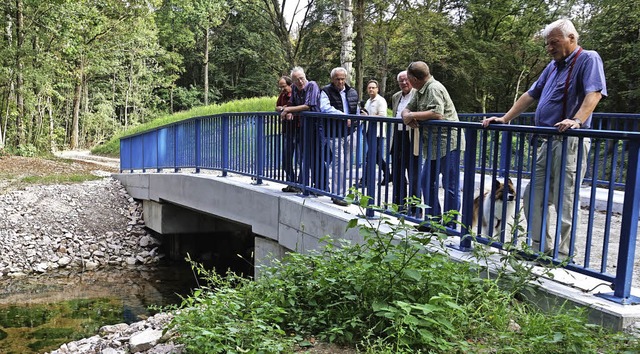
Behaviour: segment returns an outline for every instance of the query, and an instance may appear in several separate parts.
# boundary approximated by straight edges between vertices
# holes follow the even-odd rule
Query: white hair
[[[293,75],[295,72],[299,72],[306,76],[303,68],[299,66],[295,66],[291,71],[290,76],[293,77]]]
[[[407,72],[408,71],[404,70],[400,72],[399,72],[397,76],[397,80],[399,80],[401,75],[404,74],[405,74],[406,76]]]
[[[332,70],[330,74],[330,78],[333,79],[335,78],[335,75],[339,72],[343,72],[347,77],[348,75],[347,71],[345,68],[341,67],[337,67],[333,69]]]
[[[543,38],[546,40],[552,31],[556,30],[556,29],[560,30],[565,38],[572,34],[573,34],[577,44],[579,36],[572,22],[568,19],[560,19],[546,26],[542,33]]]

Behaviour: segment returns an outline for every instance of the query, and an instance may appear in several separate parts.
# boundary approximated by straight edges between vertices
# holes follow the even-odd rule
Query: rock
[[[66,256],[62,257],[57,261],[57,262],[60,267],[64,267],[70,264],[72,260],[72,259]]]
[[[162,336],[162,330],[148,329],[132,336],[129,342],[129,347],[131,352],[134,353],[147,350],[155,346],[158,341]]]

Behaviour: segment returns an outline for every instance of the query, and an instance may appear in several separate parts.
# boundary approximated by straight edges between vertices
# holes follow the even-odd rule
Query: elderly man
[[[391,100],[392,106],[393,117],[399,119],[393,131],[391,154],[392,154],[392,162],[393,202],[401,207],[401,212],[405,212],[410,211],[402,207],[406,204],[407,190],[407,175],[409,184],[409,196],[419,196],[419,184],[420,162],[418,149],[414,149],[415,144],[419,139],[419,129],[411,128],[403,124],[401,114],[410,101],[415,91],[408,79],[406,71],[402,71],[397,76],[397,80],[400,90],[393,95]],[[415,208],[411,208],[410,214],[415,215]]]
[[[561,133],[571,129],[590,128],[593,111],[602,97],[606,97],[607,91],[602,60],[597,52],[584,49],[577,44],[579,36],[572,22],[566,19],[561,19],[550,24],[542,31],[546,50],[553,59],[547,66],[538,79],[514,104],[503,117],[491,117],[482,121],[485,127],[493,123],[507,123],[518,116],[537,100],[538,104],[535,113],[535,125],[543,127],[556,127]],[[560,244],[555,246],[558,253],[565,257],[571,256],[570,251],[575,187],[580,185],[586,170],[586,160],[590,146],[590,139],[584,138],[581,145],[577,137],[568,137],[566,164],[563,169],[562,160],[563,140],[550,138],[544,140],[538,150],[533,179],[534,186],[529,184],[524,193],[524,205],[534,249],[550,254],[553,249],[554,240],[549,229],[549,207],[543,203],[545,182],[549,180],[550,186],[548,196],[549,204],[553,204],[557,210],[562,199]],[[543,211],[547,213],[545,229],[546,242],[541,245]],[[577,157],[582,150],[581,175],[577,175]],[[547,152],[551,153],[550,175],[546,176]],[[564,185],[560,186],[561,175],[564,177]]]
[[[298,182],[297,177],[296,170],[299,164],[294,164],[294,159],[300,160],[300,126],[298,117],[294,117],[292,120],[282,119],[281,124],[283,141],[282,158],[283,162],[282,167],[284,171],[287,182]],[[280,93],[276,102],[276,111],[281,113],[290,100],[292,89],[292,81],[290,77],[285,75],[281,77],[278,82]],[[294,186],[288,185],[281,190],[284,192],[300,193],[300,189]]]
[[[292,120],[299,119],[298,113],[305,111],[320,112],[320,89],[315,81],[308,81],[302,67],[294,67],[291,72],[291,76],[293,84],[291,98],[287,106],[282,109],[281,114],[282,119],[287,120]],[[315,161],[306,161],[306,166],[303,166],[304,169],[311,170],[311,182],[313,187],[325,190],[327,189],[326,170],[326,164],[322,163],[312,163]],[[322,147],[324,144],[321,127],[315,122],[311,136],[311,142],[301,140],[305,147],[312,150],[312,159],[320,154],[318,146]],[[302,126],[306,122],[300,122]],[[309,181],[300,181],[306,183]]]
[[[424,163],[421,176],[424,202],[429,206],[426,210],[426,214],[438,218],[442,214],[438,194],[439,174],[443,176],[442,180],[444,189],[444,213],[460,210],[459,176],[460,154],[464,151],[465,143],[463,133],[456,128],[447,129],[443,128],[429,127],[422,130],[422,142]],[[456,109],[445,87],[431,75],[428,65],[420,61],[410,63],[407,69],[407,76],[409,81],[416,90],[411,100],[401,114],[404,123],[413,128],[418,128],[420,120],[438,120],[459,121]],[[448,221],[446,226],[455,228],[455,214],[452,220]]]
[[[359,109],[358,105],[359,99],[357,91],[346,84],[347,72],[345,68],[341,67],[337,67],[330,72],[331,83],[322,88],[321,92],[320,101],[321,112],[325,113],[340,114],[359,114]],[[332,157],[332,185],[334,193],[346,192],[346,173],[342,180],[338,174],[349,170],[349,166],[344,166],[343,163],[351,150],[347,142],[346,137],[350,132],[350,120],[334,120],[328,119],[324,121],[325,133],[330,140],[329,145]],[[349,205],[342,199],[336,198],[332,198],[333,203],[342,206]]]

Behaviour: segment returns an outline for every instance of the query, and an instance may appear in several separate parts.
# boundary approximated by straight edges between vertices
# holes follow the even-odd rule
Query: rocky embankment
[[[164,256],[159,253],[159,242],[144,227],[141,205],[132,199],[119,182],[103,173],[104,178],[77,184],[33,185],[20,190],[13,190],[0,195],[0,279],[27,277],[54,271],[85,272],[90,270],[120,268],[154,264]],[[93,354],[142,353],[154,354],[165,353],[181,353],[181,348],[170,341],[171,335],[161,333],[172,316],[168,314],[157,314],[149,319],[131,324],[119,324],[103,327],[96,336],[65,344],[51,353]]]
[[[156,263],[161,256],[158,252],[158,242],[145,230],[141,206],[130,197],[119,183],[109,177],[98,180],[75,184],[38,185],[0,195],[0,271],[0,277],[18,277],[33,273],[42,273],[58,268],[74,268],[80,270],[91,270],[101,267]]]

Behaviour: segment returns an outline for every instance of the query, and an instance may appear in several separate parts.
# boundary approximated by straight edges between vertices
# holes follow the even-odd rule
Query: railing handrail
[[[130,170],[139,169],[145,170],[154,168],[159,170],[173,167],[176,171],[180,168],[187,168],[221,170],[225,176],[228,171],[254,177],[259,184],[263,179],[301,187],[305,193],[314,192],[333,197],[340,196],[340,191],[329,192],[317,186],[305,185],[309,182],[291,183],[286,181],[280,174],[271,176],[264,175],[266,169],[271,168],[271,170],[280,168],[275,160],[275,165],[267,165],[264,159],[267,154],[277,154],[277,151],[269,150],[271,146],[265,144],[266,136],[277,138],[281,131],[279,113],[275,112],[240,112],[238,113],[225,113],[191,118],[121,137],[121,151],[127,151],[132,157],[134,152],[132,146],[133,141],[139,139],[141,146],[138,154],[142,154],[142,163],[137,165],[133,162],[133,158],[122,156],[121,161],[121,171],[127,159],[129,164],[126,169]],[[621,153],[624,159],[625,150],[628,150],[628,157],[632,159],[638,156],[638,152],[633,150],[640,146],[640,132],[592,129],[575,129],[560,133],[557,129],[549,127],[538,127],[530,125],[506,124],[493,124],[483,129],[479,121],[465,121],[455,122],[439,120],[421,122],[421,126],[451,132],[451,128],[456,128],[460,131],[473,132],[477,136],[479,132],[489,132],[494,131],[504,133],[495,136],[495,141],[502,140],[499,136],[510,137],[512,133],[528,139],[536,136],[544,138],[545,136],[591,138],[592,142],[600,140],[611,142],[622,142]],[[633,256],[629,256],[629,252],[635,251],[634,245],[624,245],[621,241],[619,255],[619,262],[617,269],[625,271],[617,272],[615,278],[603,270],[596,272],[586,268],[580,269],[571,265],[566,267],[597,278],[615,282],[616,287],[613,298],[625,300],[630,296],[630,285],[629,262],[633,263]],[[239,167],[229,164],[231,143],[229,139],[230,130],[238,127],[246,129],[246,125],[238,122],[230,123],[232,118],[244,118],[257,118],[252,121],[252,125],[261,125],[244,138],[256,140],[251,142],[247,141],[243,144],[258,143],[247,153],[254,154],[242,157]],[[344,121],[348,119],[374,127],[380,126],[376,123],[387,123],[382,125],[387,132],[396,131],[392,124],[400,123],[397,118],[388,117],[350,115],[339,115],[314,112],[302,112],[300,116],[305,134],[309,134],[312,124],[305,124],[319,118],[330,120]],[[636,173],[639,161],[627,161],[630,172],[622,184],[618,179],[614,184],[613,178],[618,178],[616,169],[623,170],[622,166],[613,166],[608,187],[625,187],[626,195],[625,203],[631,203],[630,198],[634,200],[640,198],[640,191],[636,191],[638,181],[628,181],[629,178],[639,178],[640,172]],[[173,165],[167,166],[158,161],[161,148],[158,141],[144,149],[146,139],[152,138],[158,140],[160,135],[167,135],[171,134],[172,141],[164,141],[163,145],[171,145],[174,161]],[[632,235],[625,235],[625,239],[635,243],[637,219],[639,215],[629,215],[625,207],[623,214],[623,227],[625,232],[632,233]],[[222,144],[222,165],[207,164],[201,160],[201,155],[216,147],[210,144]],[[202,136],[209,125],[222,124],[209,129],[221,129],[221,142],[210,141],[207,149],[203,143],[203,139],[208,138]],[[177,160],[178,150],[177,134],[194,144],[193,151],[181,151],[183,164],[178,166]],[[640,121],[640,114],[614,113],[594,113],[594,118],[627,118]],[[374,188],[374,169],[371,164],[367,170],[362,172],[370,177],[366,190],[374,196],[380,191],[380,187]],[[465,178],[465,190],[472,189],[472,180],[467,181],[467,177],[475,175],[477,166],[464,166]],[[502,160],[500,167],[507,175],[515,176],[514,171],[508,165],[504,165]],[[466,114],[458,114],[465,117],[478,116],[501,115],[490,113],[478,113]],[[367,139],[372,146],[376,145],[374,130]],[[155,166],[151,160],[148,166],[144,157],[148,155],[156,158]],[[598,176],[592,176],[592,185],[602,185],[603,181],[597,180]],[[522,178],[524,165],[518,165],[518,179]],[[233,148],[243,150],[241,142],[235,141]],[[497,152],[493,153],[488,151],[475,151],[479,153],[498,156]],[[493,149],[499,145],[492,144],[490,145],[483,145],[484,149]],[[305,178],[309,177],[307,166],[302,173]],[[482,171],[490,171],[491,167],[483,166]],[[532,116],[534,113],[528,113],[521,116]],[[612,153],[615,159],[618,148]],[[465,208],[463,215],[470,212]],[[594,172],[599,165],[594,164]],[[244,166],[249,166],[249,169],[243,170]],[[606,158],[608,152],[602,152]],[[495,170],[496,162],[492,163]],[[474,156],[470,161],[476,161]],[[214,123],[219,119],[221,123]],[[473,146],[481,147],[474,143]],[[184,128],[176,128],[184,125]],[[347,177],[342,175],[343,180]],[[308,153],[307,149],[303,155]],[[504,141],[500,143],[504,146]],[[461,235],[464,239],[466,235]],[[623,263],[622,259],[627,259]],[[171,132],[173,127],[175,131]]]

